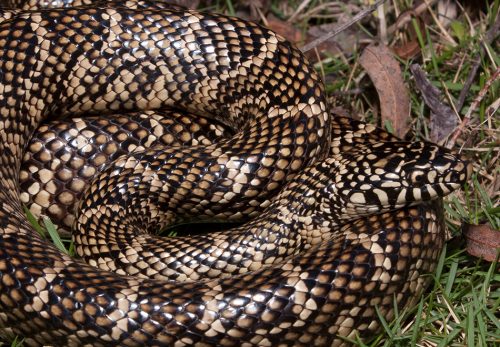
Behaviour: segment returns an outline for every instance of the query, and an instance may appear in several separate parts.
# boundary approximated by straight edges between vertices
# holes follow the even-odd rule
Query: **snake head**
[[[404,142],[382,142],[368,146],[363,146],[332,157],[335,168],[334,176],[335,184],[328,186],[329,196],[338,201],[334,202],[342,207],[340,215],[357,216],[391,210],[444,196],[457,189],[467,181],[471,174],[472,168],[470,163],[446,149],[427,142]]]

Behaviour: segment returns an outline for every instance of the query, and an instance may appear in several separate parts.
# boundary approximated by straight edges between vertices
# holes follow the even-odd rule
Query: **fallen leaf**
[[[399,57],[406,60],[413,58],[420,53],[420,45],[418,41],[418,37],[412,21],[401,26],[401,28],[406,35],[397,35],[402,37],[402,43],[396,43],[392,48],[393,52]],[[420,29],[420,33],[422,33],[424,42],[427,38],[426,35],[425,24],[421,17],[414,14],[413,11],[407,11],[403,17],[403,13],[399,16],[396,23],[401,20],[402,22],[405,16],[410,16],[415,19],[417,24]]]
[[[484,224],[480,225],[476,225],[466,224],[464,228],[464,233],[467,245],[466,249],[469,254],[476,257],[480,257],[488,261],[492,262],[496,259],[497,253],[500,248],[500,231],[492,229],[489,225]]]
[[[336,115],[338,115],[344,117],[351,118],[351,116],[352,116],[348,110],[344,108],[339,106],[340,107],[333,107],[331,110],[331,114],[335,116]],[[353,116],[352,118],[354,118]]]
[[[367,72],[376,88],[379,97],[381,108],[382,125],[389,124],[394,130],[394,134],[402,139],[409,129],[410,101],[407,89],[403,80],[401,70],[399,64],[390,51],[384,44],[373,44],[364,49],[359,61],[361,65]]]
[[[181,0],[165,0],[166,3],[168,3],[176,5],[180,5],[186,8],[190,9],[194,9],[198,8],[199,4],[200,4],[200,0],[185,0],[187,1]]]
[[[436,143],[439,143],[447,138],[454,130],[458,124],[458,120],[455,114],[451,108],[442,102],[443,98],[439,90],[431,84],[431,83],[427,78],[424,71],[416,64],[412,64],[410,69],[414,77],[416,86],[420,91],[426,105],[431,109],[430,122],[430,140]]]
[[[418,40],[414,39],[403,44],[395,46],[393,48],[394,53],[399,57],[406,60],[410,59],[416,56],[420,51],[420,46],[418,42]]]
[[[394,34],[395,32],[408,25],[412,25],[412,21],[415,17],[422,21],[424,25],[430,25],[433,21],[432,17],[429,13],[429,6],[433,6],[433,3],[429,1],[417,1],[412,8],[402,12],[401,13],[396,20],[387,30],[389,34]],[[425,30],[421,33],[425,35]]]
[[[327,53],[331,55],[337,54],[341,52],[346,56],[350,56],[355,52],[361,41],[369,38],[367,34],[356,27],[351,26],[335,35],[334,37],[328,39],[317,46],[317,50],[322,53]],[[310,27],[307,33],[306,43],[310,42],[338,28],[341,23],[337,22],[313,26]]]
[[[296,44],[303,43],[304,39],[302,32],[289,23],[281,20],[273,16],[269,16],[267,19],[267,27],[288,40]]]

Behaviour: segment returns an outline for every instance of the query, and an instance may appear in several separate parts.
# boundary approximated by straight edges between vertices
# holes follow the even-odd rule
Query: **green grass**
[[[51,220],[47,217],[41,218],[43,225],[41,225],[39,221],[30,211],[27,207],[23,207],[28,220],[33,227],[42,237],[46,239],[50,238],[50,239],[58,249],[64,253],[74,256],[73,242],[69,239],[62,239],[60,235],[57,231],[56,227]],[[66,247],[67,244],[69,248]]]
[[[488,223],[493,229],[500,230],[500,212],[497,182],[500,170],[497,163],[499,148],[497,139],[500,120],[498,116],[488,118],[485,112],[488,106],[493,104],[500,94],[500,82],[492,84],[485,97],[471,116],[473,126],[468,126],[458,139],[454,148],[460,150],[474,161],[474,174],[469,183],[464,189],[447,197],[445,207],[448,228],[453,238],[444,249],[431,284],[417,305],[397,314],[392,322],[382,321],[383,331],[370,342],[352,341],[355,346],[500,346],[500,324],[499,320],[500,290],[500,280],[498,260],[491,264],[468,255],[460,236],[463,223],[475,224]],[[455,47],[443,42],[438,35],[435,23],[428,24],[424,32],[413,22],[420,48],[420,55],[409,61],[401,61],[406,83],[409,87],[413,119],[411,131],[416,139],[429,139],[429,110],[415,87],[408,67],[413,63],[421,64],[430,81],[447,97],[443,101],[455,108],[464,83],[472,67],[474,57],[478,54],[486,32],[493,24],[498,15],[500,1],[495,0],[471,21],[472,28],[460,7],[457,18],[449,29],[449,33],[459,43]],[[357,62],[360,52],[354,52],[351,57],[331,56],[316,64],[317,69],[327,76],[336,76],[326,87],[327,92],[335,95],[332,99],[333,106],[341,107],[357,117],[373,123],[376,119],[373,106],[377,106],[377,96],[367,78]],[[461,108],[456,111],[461,117],[465,116],[474,99],[500,63],[498,42],[490,44],[480,58],[478,73]],[[401,9],[411,8],[416,2],[411,1],[395,1]],[[374,20],[362,23],[366,32],[374,32]],[[363,90],[361,94],[338,93],[356,89]],[[387,13],[388,17],[395,14]]]
[[[13,341],[10,344],[11,347],[22,347],[23,345],[23,339],[18,337],[15,337]]]
[[[500,302],[500,292],[492,289],[493,283],[500,284],[500,275],[494,272],[498,266],[497,262],[488,264],[481,261],[472,259],[460,249],[447,247],[443,252],[430,289],[421,299],[418,305],[399,314],[390,324],[384,323],[384,331],[369,346],[414,346],[418,345],[441,346],[493,346],[500,342],[500,323],[497,316]],[[360,342],[358,346],[367,346]]]
[[[462,241],[458,241],[461,227],[465,222],[472,224],[488,223],[497,231],[500,227],[499,192],[494,188],[499,172],[496,157],[499,149],[495,137],[498,133],[499,117],[493,117],[488,124],[485,109],[498,98],[499,84],[497,80],[472,116],[476,121],[473,128],[462,136],[455,148],[466,147],[462,151],[474,160],[475,172],[467,187],[447,198],[445,206],[448,228],[455,237],[444,250],[431,285],[417,305],[397,314],[392,322],[382,321],[383,331],[368,344],[358,341],[353,343],[358,346],[500,346],[499,306],[500,302],[500,276],[498,272],[498,261],[489,263],[468,255],[464,250],[465,246]],[[472,57],[477,54],[484,32],[498,15],[498,0],[493,3],[483,18],[477,22],[476,35],[462,35],[459,46],[453,47],[441,44],[437,47],[438,38],[431,33],[432,26],[423,33],[415,26],[422,55],[407,63],[419,63],[427,73],[429,78],[448,98],[444,101],[450,104],[456,103],[470,69]],[[405,76],[411,94],[413,122],[412,131],[415,137],[421,139],[429,139],[429,111],[413,84],[407,68]],[[359,86],[348,85],[349,68],[357,65],[355,60],[349,60],[347,65],[344,59],[330,57],[323,67],[326,75],[334,74],[338,79],[326,89],[330,92],[357,87],[369,91],[369,82],[364,83],[362,78]],[[481,56],[480,75],[474,82],[459,114],[464,117],[474,98],[493,73],[499,61],[497,46]],[[370,106],[377,103],[368,92],[362,96],[338,98],[335,103],[349,110],[356,110],[358,117],[371,121],[373,117]],[[464,60],[459,71],[453,62]],[[358,70],[351,80],[357,80],[356,75],[363,72]],[[460,23],[464,28],[468,25],[465,21]]]
[[[447,198],[445,204],[447,226],[453,238],[445,247],[432,278],[432,283],[416,306],[398,313],[391,323],[382,320],[383,331],[370,342],[353,342],[358,346],[500,346],[500,280],[498,259],[492,264],[468,255],[464,250],[464,243],[460,238],[461,229],[465,222],[472,224],[488,223],[496,230],[500,229],[500,213],[498,188],[499,168],[497,163],[499,146],[497,140],[500,119],[497,115],[489,118],[486,112],[500,94],[500,84],[497,80],[472,114],[471,123],[460,136],[454,148],[460,149],[473,160],[475,172],[467,187]],[[498,18],[499,0],[495,0],[467,19],[465,12],[459,6],[457,17],[446,31],[458,42],[457,46],[449,45],[440,35],[436,23],[430,20],[424,32],[413,22],[421,52],[410,61],[401,61],[405,79],[410,91],[413,137],[419,139],[429,139],[429,110],[415,87],[408,67],[412,63],[419,63],[427,73],[430,81],[443,92],[449,105],[456,105],[460,92],[483,42],[485,33]],[[351,114],[366,121],[375,122],[378,116],[378,102],[377,95],[368,78],[357,61],[361,52],[356,50],[352,55],[329,56],[315,65],[328,83],[326,87],[332,106],[341,107]],[[462,107],[457,110],[460,117],[464,117],[478,93],[484,86],[500,63],[498,42],[492,42],[480,56],[478,74],[473,83]],[[36,229],[45,237],[51,237],[64,252],[72,254],[72,247],[67,240],[60,239],[49,221],[43,220],[44,227],[28,214]],[[301,4],[301,0],[285,2],[271,0],[270,10],[276,17],[284,19]],[[210,4],[209,9],[233,14],[244,8],[239,1],[221,0]],[[376,37],[377,19],[373,16],[357,26],[372,36]],[[388,2],[393,9],[395,3],[400,12],[415,5],[415,0],[396,0]],[[328,22],[326,18],[294,23],[306,31],[310,25]],[[386,14],[389,24],[393,24],[397,14],[388,10]],[[326,2],[312,0],[306,8],[311,9]],[[16,341],[11,346],[22,346],[22,341]],[[391,37],[390,45],[397,41],[397,37]],[[361,90],[355,93],[348,93],[353,90]]]

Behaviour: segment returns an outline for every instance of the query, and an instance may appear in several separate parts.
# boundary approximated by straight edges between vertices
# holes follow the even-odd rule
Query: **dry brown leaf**
[[[288,40],[296,44],[302,43],[304,39],[301,31],[299,30],[289,23],[281,20],[273,16],[269,16],[267,19],[267,27]]]
[[[497,253],[500,248],[500,231],[492,229],[489,225],[484,224],[480,225],[473,225],[467,224],[465,227],[464,232],[467,242],[467,252],[476,257],[481,257],[486,260],[491,262],[495,260]]]
[[[200,0],[165,0],[166,3],[172,3],[170,4],[180,5],[189,9],[194,9],[198,8],[199,4],[200,4]]]
[[[361,56],[359,61],[361,65],[367,72],[373,82],[378,93],[381,107],[382,126],[389,121],[394,130],[394,134],[402,139],[409,129],[410,113],[410,101],[407,89],[404,82],[399,64],[390,51],[384,44],[372,44],[366,48]]]
[[[349,111],[342,107],[333,107],[331,110],[331,114],[334,115],[338,115],[344,117],[351,118],[352,115],[351,114]]]
[[[348,56],[352,55],[358,46],[361,40],[368,39],[368,35],[356,27],[352,26],[334,36],[328,39],[317,46],[317,51],[328,53],[332,55],[338,54],[340,52]],[[336,29],[340,25],[337,23],[330,23],[326,24],[311,26],[307,33],[306,44]]]
[[[403,31],[404,35],[397,35],[403,37],[402,43],[395,43],[392,48],[393,52],[399,57],[406,60],[410,59],[416,56],[421,51],[414,25],[408,24],[401,27]],[[407,11],[407,13],[415,18],[418,25],[423,36],[424,41],[427,39],[426,36],[425,24],[423,20],[420,16],[415,16],[411,11]],[[398,18],[397,23],[403,17],[403,12]]]
[[[420,51],[420,46],[418,42],[418,40],[414,39],[416,40],[409,41],[403,44],[395,46],[393,48],[394,53],[399,57],[406,60],[410,59],[416,56]]]

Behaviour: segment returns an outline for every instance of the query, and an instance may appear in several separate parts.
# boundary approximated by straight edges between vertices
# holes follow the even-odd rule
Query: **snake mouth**
[[[417,159],[402,160],[399,156],[395,159],[402,161],[396,166],[386,166],[384,171],[379,166],[378,171],[374,170],[368,180],[360,181],[355,185],[341,190],[339,194],[344,195],[344,201],[348,211],[353,214],[363,214],[372,213],[377,207],[379,212],[388,211],[443,197],[458,189],[468,180],[472,172],[472,165],[468,161],[450,153],[446,150],[433,146],[438,149],[432,161],[424,165]],[[395,161],[393,156],[390,160]]]
[[[368,215],[374,213],[380,213],[418,204],[422,202],[433,200],[445,196],[461,187],[464,182],[453,182],[430,184],[425,184],[419,187],[403,187],[399,185],[398,188],[387,189],[388,182],[386,182],[386,187],[381,189],[374,186],[368,191],[354,190],[345,195],[344,199],[346,214],[350,216]]]
[[[409,204],[414,204],[423,201],[428,201],[445,196],[458,189],[465,184],[470,177],[472,172],[472,165],[468,161],[461,158],[450,153],[445,153],[441,156],[437,156],[435,162],[425,168],[421,168],[417,166],[411,170],[406,171],[406,175],[408,184],[405,188],[401,190],[395,201],[398,208]],[[445,164],[440,165],[444,159]]]
[[[472,166],[469,161],[458,155],[454,154],[447,149],[425,142],[393,142],[380,144],[370,147],[363,147],[350,152],[340,154],[340,158],[337,163],[335,158],[330,160],[335,181],[327,190],[330,199],[338,204],[343,205],[347,216],[365,215],[376,212],[385,212],[396,209],[443,197],[458,189],[468,180],[472,172]]]
[[[443,185],[445,186],[451,191],[452,191],[456,190],[460,188],[462,184],[460,183],[447,183]]]

